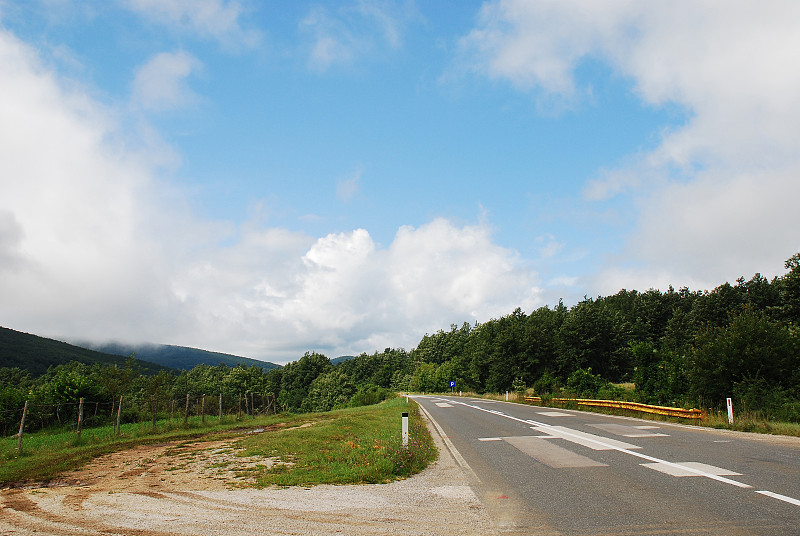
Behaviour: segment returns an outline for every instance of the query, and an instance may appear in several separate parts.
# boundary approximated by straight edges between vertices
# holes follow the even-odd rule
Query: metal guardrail
[[[583,399],[574,399],[554,398],[550,400],[557,403],[572,402],[578,405],[622,409],[647,413],[656,414],[689,419],[700,419],[706,416],[706,411],[698,409],[689,409],[670,407],[650,405],[632,402],[603,400]],[[524,397],[526,401],[537,403],[542,403],[541,397]]]

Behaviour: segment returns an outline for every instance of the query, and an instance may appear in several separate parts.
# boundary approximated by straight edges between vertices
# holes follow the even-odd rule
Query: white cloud
[[[260,41],[260,34],[254,30],[243,29],[239,22],[242,15],[242,7],[240,3],[234,0],[229,1],[221,0],[124,0],[125,4],[132,10],[156,22],[174,27],[186,32],[190,32],[201,36],[214,38],[227,47],[243,47],[250,48],[256,46]]]
[[[413,4],[403,4],[373,0],[359,0],[358,2],[341,6],[333,12],[322,6],[314,6],[300,23],[300,30],[307,35],[310,40],[308,44],[309,66],[317,71],[325,71],[336,65],[348,65],[359,59],[373,56],[387,49],[392,50],[402,47],[402,35],[405,24],[417,17]]]
[[[524,266],[514,251],[495,245],[488,224],[459,227],[440,219],[416,228],[402,227],[389,246],[379,247],[364,228],[317,238],[282,228],[264,228],[257,210],[253,222],[238,227],[222,222],[204,221],[192,216],[179,195],[159,176],[162,157],[151,158],[132,147],[162,143],[157,136],[131,143],[117,119],[124,111],[107,109],[83,94],[65,89],[56,74],[44,67],[34,51],[4,29],[0,31],[0,299],[0,325],[42,335],[80,339],[142,341],[188,345],[284,362],[299,358],[306,349],[319,349],[333,356],[394,346],[414,346],[423,334],[462,320],[485,320],[520,307],[531,308],[538,304],[537,275]]]
[[[5,252],[0,286],[3,297],[0,318],[4,324],[14,320],[44,328],[58,326],[65,330],[80,323],[78,311],[91,311],[96,320],[90,329],[95,336],[108,329],[111,311],[134,324],[139,302],[158,292],[159,244],[152,242],[146,222],[157,223],[150,211],[157,206],[148,199],[149,170],[146,162],[112,144],[114,124],[102,108],[81,95],[62,90],[54,76],[40,65],[34,53],[7,32],[0,32],[0,178],[3,194],[0,198],[3,229],[0,250]]]
[[[474,73],[509,82],[521,90],[549,98],[555,95],[570,101],[584,91],[574,75],[584,60],[600,60],[631,82],[635,95],[650,105],[676,104],[687,112],[686,124],[664,131],[659,145],[650,152],[636,155],[617,169],[599,171],[597,177],[589,177],[584,193],[587,199],[601,201],[622,194],[630,195],[640,217],[623,255],[614,257],[608,274],[624,272],[634,279],[672,279],[671,283],[700,282],[713,286],[738,275],[749,275],[756,271],[782,273],[782,261],[800,248],[800,240],[789,229],[800,229],[800,212],[786,205],[800,193],[797,177],[800,161],[800,73],[795,67],[800,36],[796,29],[800,4],[788,0],[759,4],[748,2],[721,3],[706,1],[531,2],[520,0],[505,0],[485,3],[477,27],[461,41],[461,53]],[[629,286],[603,274],[598,280]]]
[[[337,184],[336,192],[338,200],[345,202],[352,200],[359,191],[360,185],[361,171],[359,170],[348,178],[340,180]]]
[[[159,53],[137,70],[132,88],[132,99],[135,104],[143,109],[158,110],[166,110],[186,107],[199,100],[198,96],[186,85],[185,80],[195,71],[201,68],[201,63],[191,55],[182,51],[172,53]]]
[[[483,320],[506,314],[518,306],[531,309],[540,303],[536,274],[522,266],[514,252],[493,244],[487,227],[481,226],[456,227],[446,220],[436,220],[418,228],[402,227],[388,248],[379,248],[365,229],[333,234],[314,240],[304,235],[276,229],[253,231],[232,248],[213,252],[213,257],[195,263],[179,293],[193,302],[192,308],[204,316],[202,324],[213,325],[216,330],[197,333],[211,348],[221,345],[219,338],[240,340],[244,352],[252,355],[267,348],[276,353],[289,348],[295,357],[305,349],[315,349],[335,355],[379,349],[388,346],[414,347],[424,333],[447,327],[452,322]]]

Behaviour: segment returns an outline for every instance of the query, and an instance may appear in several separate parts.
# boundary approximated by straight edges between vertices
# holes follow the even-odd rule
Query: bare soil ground
[[[338,534],[361,535],[397,534],[410,535],[484,535],[497,533],[483,506],[473,493],[464,474],[434,432],[440,452],[440,460],[420,474],[406,480],[381,485],[335,486],[322,485],[310,488],[252,489],[240,470],[249,466],[274,464],[274,459],[237,457],[235,440],[208,442],[178,442],[143,446],[99,458],[82,470],[65,475],[63,480],[43,486],[0,490],[0,535],[134,535],[138,536],[287,534],[306,535]]]

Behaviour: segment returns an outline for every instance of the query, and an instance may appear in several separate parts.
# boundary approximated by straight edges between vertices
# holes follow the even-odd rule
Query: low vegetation
[[[435,448],[415,404],[407,405],[404,398],[395,398],[378,405],[340,410],[325,413],[291,414],[236,418],[208,418],[204,424],[199,417],[193,417],[185,424],[180,420],[160,420],[153,429],[151,423],[131,423],[122,426],[120,436],[115,435],[111,425],[83,430],[80,440],[75,432],[47,430],[25,435],[22,453],[17,452],[17,438],[9,437],[0,441],[0,483],[4,484],[28,481],[45,481],[57,478],[65,472],[78,468],[98,456],[143,444],[185,440],[212,440],[241,437],[242,456],[262,455],[266,458],[278,458],[281,462],[270,471],[261,466],[252,470],[259,486],[330,483],[335,484],[384,482],[411,475],[424,469],[436,456]],[[400,413],[408,410],[412,415],[412,439],[408,449],[400,448]],[[244,432],[268,427],[275,430],[260,434],[243,435]]]
[[[419,472],[437,457],[436,448],[415,404],[408,406],[403,398],[395,398],[380,405],[341,410],[325,414],[315,414],[310,426],[252,436],[239,443],[245,448],[241,456],[277,457],[280,462],[270,468],[260,467],[249,470],[255,478],[258,486],[303,486],[317,484],[382,483]],[[407,448],[401,445],[400,424],[400,411],[410,411],[410,440]]]

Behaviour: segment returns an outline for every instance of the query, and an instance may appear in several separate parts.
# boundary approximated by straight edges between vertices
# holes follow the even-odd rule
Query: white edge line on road
[[[453,457],[464,472],[477,481],[481,481],[463,457],[457,450],[444,431],[438,423],[422,405],[418,403],[418,406],[421,410],[434,426],[437,432]]]
[[[760,494],[776,499],[798,506],[800,506],[800,500],[796,499],[783,495],[768,491],[756,491],[756,493]]]

